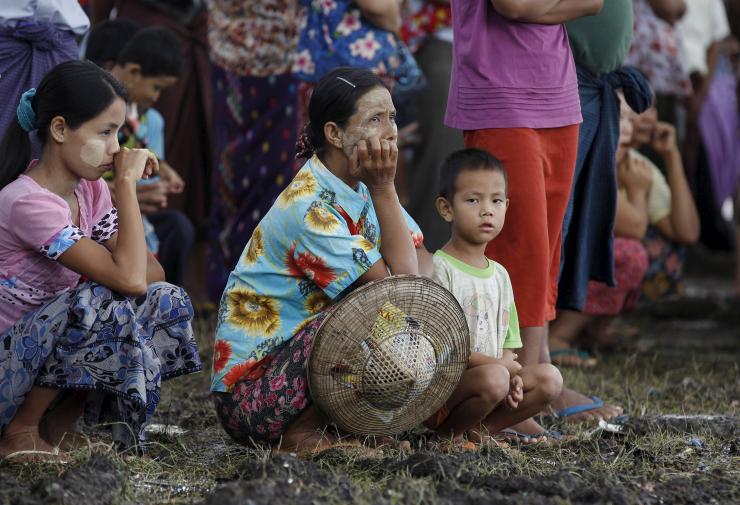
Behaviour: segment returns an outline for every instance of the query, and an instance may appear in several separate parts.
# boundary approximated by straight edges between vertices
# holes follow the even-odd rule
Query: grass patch
[[[666,423],[648,421],[621,435],[594,431],[593,427],[562,424],[555,427],[580,436],[578,440],[558,445],[541,445],[508,451],[487,448],[477,453],[439,453],[421,436],[412,437],[416,451],[408,455],[395,451],[331,451],[307,460],[236,445],[224,434],[214,413],[209,394],[209,371],[172,380],[163,387],[161,403],[153,422],[182,427],[186,432],[180,436],[151,435],[147,459],[117,454],[104,443],[79,452],[73,465],[14,465],[0,462],[0,505],[22,503],[207,504],[256,503],[399,503],[440,504],[465,502],[540,503],[725,503],[740,502],[740,426],[730,426],[720,434],[711,423],[695,425],[689,434]],[[636,321],[642,332],[632,344],[649,343],[643,350],[599,355],[600,365],[592,370],[564,369],[563,374],[568,386],[622,405],[629,414],[649,420],[660,414],[721,414],[740,418],[740,377],[737,321],[727,316],[703,322],[644,317]],[[195,323],[204,365],[210,366],[214,318],[198,318]]]

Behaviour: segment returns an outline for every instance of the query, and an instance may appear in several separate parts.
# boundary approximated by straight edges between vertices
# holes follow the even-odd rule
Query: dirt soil
[[[89,432],[102,442],[76,453],[74,463],[22,465],[0,462],[0,505],[61,504],[205,504],[210,505],[295,503],[300,504],[335,503],[525,504],[570,503],[655,504],[740,503],[740,306],[735,300],[704,295],[661,304],[639,312],[622,323],[639,328],[637,336],[622,338],[615,350],[597,354],[601,364],[594,370],[564,369],[565,381],[578,389],[621,404],[630,416],[618,432],[611,427],[581,426],[559,423],[551,427],[578,436],[576,440],[559,444],[521,447],[505,450],[487,447],[475,452],[445,452],[423,431],[407,435],[414,449],[408,454],[392,450],[331,450],[309,459],[235,445],[225,434],[216,419],[208,393],[209,371],[167,382],[154,423],[183,429],[184,433],[154,433],[150,437],[146,458],[113,452],[100,429]],[[210,363],[213,317],[200,317],[196,324],[204,363]]]

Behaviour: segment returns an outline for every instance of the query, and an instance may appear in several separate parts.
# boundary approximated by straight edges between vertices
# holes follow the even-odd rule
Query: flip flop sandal
[[[41,463],[45,462],[52,463],[68,463],[69,459],[66,454],[55,447],[52,451],[32,450],[11,451],[0,449],[0,460],[16,463]],[[22,436],[35,434],[40,437],[38,429],[29,429],[5,436],[6,440]]]
[[[553,364],[564,367],[577,367],[592,368],[598,364],[598,360],[589,353],[587,352],[572,348],[567,348],[565,349],[557,349],[549,352],[550,358]],[[560,358],[563,357],[573,357],[578,358],[579,363],[573,363],[563,362]]]
[[[555,418],[566,418],[580,413],[598,409],[604,406],[604,402],[599,397],[595,396],[591,396],[592,403],[573,406],[565,408],[555,412],[554,415]]]

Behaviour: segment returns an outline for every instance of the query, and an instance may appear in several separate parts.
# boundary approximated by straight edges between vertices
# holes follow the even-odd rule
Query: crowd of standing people
[[[478,340],[462,383],[426,427],[459,442],[486,438],[476,426],[525,444],[560,437],[536,421],[540,413],[575,421],[614,420],[624,413],[622,407],[568,387],[555,366],[599,366],[594,350],[612,345],[629,329],[614,324],[619,315],[642,304],[682,294],[686,247],[701,241],[709,248],[738,251],[740,158],[740,2],[733,0],[165,0],[25,0],[0,3],[0,92],[5,104],[0,120],[0,306],[0,457],[28,448],[58,457],[77,443],[76,418],[117,421],[114,438],[123,448],[143,442],[143,428],[157,406],[161,380],[202,369],[190,322],[196,311],[218,310],[211,384],[216,411],[226,431],[238,442],[280,443],[292,449],[337,443],[321,431],[327,422],[312,405],[305,375],[311,342],[328,306],[359,285],[394,273],[432,276],[456,295]],[[740,294],[740,266],[734,286]]]

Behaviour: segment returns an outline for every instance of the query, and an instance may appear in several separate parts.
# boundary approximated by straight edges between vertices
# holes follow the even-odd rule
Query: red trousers
[[[475,147],[487,150],[503,163],[508,175],[508,189],[510,202],[503,230],[497,238],[487,245],[486,254],[506,268],[511,279],[521,327],[538,327],[555,318],[561,250],[563,220],[571,190],[573,173],[576,161],[579,128],[577,124],[556,128],[535,129],[527,128],[501,128],[466,131],[464,135],[466,147]]]

